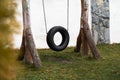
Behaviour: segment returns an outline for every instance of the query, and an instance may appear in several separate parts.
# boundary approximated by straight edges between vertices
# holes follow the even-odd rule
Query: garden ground
[[[120,80],[120,44],[113,44],[109,45],[99,45],[97,46],[99,50],[102,57],[102,59],[101,60],[97,60],[93,59],[91,52],[88,58],[84,57],[79,53],[75,53],[73,47],[70,47],[66,49],[63,51],[58,52],[50,50],[51,49],[38,49],[39,55],[41,59],[42,63],[42,67],[41,67],[38,69],[33,68],[33,66],[31,65],[26,65],[24,61],[20,62],[18,62],[19,64],[19,66],[17,66],[17,80]]]

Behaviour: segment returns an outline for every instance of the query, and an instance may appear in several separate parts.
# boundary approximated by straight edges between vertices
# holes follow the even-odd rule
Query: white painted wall
[[[48,48],[46,41],[46,34],[45,30],[43,14],[42,7],[42,0],[30,0],[30,10],[31,22],[31,26],[35,42],[37,48]],[[59,25],[64,26],[66,29],[66,1],[68,0],[45,0],[46,12],[48,26],[48,30],[54,26]],[[81,7],[80,0],[70,0],[70,24],[69,28],[70,40],[69,46],[75,46],[76,44],[77,34],[78,36],[80,25],[80,7]],[[117,9],[120,7],[119,2],[120,4],[120,0],[110,0],[110,29],[111,43],[120,43],[119,35],[120,29],[119,24],[120,26],[120,11]],[[21,0],[18,0],[19,5],[18,6],[18,12],[21,14],[18,17],[18,19],[21,24],[21,34],[17,35],[15,35],[15,47],[20,47],[22,39],[22,11]],[[89,19],[89,24],[90,22],[90,17]]]

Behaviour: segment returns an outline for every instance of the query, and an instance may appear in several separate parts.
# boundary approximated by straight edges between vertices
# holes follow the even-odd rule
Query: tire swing
[[[47,43],[49,47],[53,50],[58,51],[64,50],[67,46],[69,42],[69,36],[68,31],[64,28],[60,26],[56,26],[52,28],[51,28],[49,32],[47,34]],[[54,36],[58,31],[62,36],[62,43],[61,41],[60,45],[56,45],[54,41]]]
[[[69,35],[68,31],[69,19],[69,0],[67,0],[67,31],[64,27],[60,26],[55,26],[52,28],[47,32],[47,24],[45,10],[44,0],[42,0],[43,7],[43,11],[44,17],[45,25],[47,36],[46,38],[48,46],[49,46],[49,48],[55,51],[60,51],[64,50],[67,46],[69,42]],[[60,44],[58,45],[56,45],[54,41],[54,37],[57,32],[59,32],[61,34],[62,38],[62,40]]]

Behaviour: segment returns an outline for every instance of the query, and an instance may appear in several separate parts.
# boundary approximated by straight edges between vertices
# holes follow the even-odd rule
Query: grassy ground
[[[50,50],[45,49],[39,50],[38,49],[39,53],[42,63],[42,67],[40,69],[36,69],[34,68],[30,65],[25,65],[25,63],[23,62],[19,62],[20,64],[18,68],[17,80],[120,80],[120,44],[114,44],[110,45],[99,45],[98,48],[100,51],[101,55],[103,59],[99,60],[96,60],[91,57],[87,58],[83,57],[80,53],[75,53],[73,52],[74,48],[68,48],[65,50],[61,52],[57,52]]]

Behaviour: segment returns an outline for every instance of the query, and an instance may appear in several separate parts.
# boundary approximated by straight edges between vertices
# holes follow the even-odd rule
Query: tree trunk
[[[82,42],[82,38],[83,32],[82,31],[84,30],[80,29],[80,32],[77,38],[77,41],[76,46],[74,50],[76,52],[80,52],[80,50]]]
[[[81,0],[82,13],[81,16],[81,25],[80,32],[78,36],[77,43],[75,50],[78,51],[79,51],[79,50],[81,46],[80,46],[82,43],[82,53],[86,56],[88,56],[88,44],[90,48],[94,58],[98,59],[99,57],[100,59],[100,55],[95,44],[94,40],[92,38],[88,23],[88,11],[87,13],[88,9],[88,0]]]
[[[25,51],[25,41],[24,30],[23,30],[22,43],[21,42],[20,52],[17,59],[20,61],[22,61],[24,59]]]
[[[85,5],[83,4],[83,0],[81,0],[81,2],[82,4],[81,4],[81,7],[82,7],[82,14],[81,14],[81,24],[80,24],[80,31],[77,39],[76,48],[75,48],[75,52],[79,52],[81,48],[82,49],[82,53],[83,55],[88,56],[88,43],[87,44],[86,38],[83,32],[83,23],[82,20],[84,18],[86,19],[86,21],[88,21],[87,13],[88,14],[87,11],[85,9],[88,7],[84,8]],[[82,48],[81,47],[82,47]]]
[[[27,46],[26,43],[26,37],[25,30],[23,30],[22,44],[21,45],[20,50],[20,54],[18,56],[18,60],[20,60],[20,61],[24,59],[24,57],[27,64],[32,64],[33,62],[33,61],[30,51]]]
[[[84,34],[89,45],[89,46],[94,58],[97,59],[101,58],[99,51],[98,51],[94,41],[91,34],[88,23],[84,20],[83,19],[84,29],[83,27],[84,33]]]
[[[22,0],[23,14],[23,23],[24,27],[23,32],[23,38],[21,48],[21,53],[19,57],[19,59],[23,59],[24,56],[25,58],[25,59],[28,64],[33,62],[33,65],[36,67],[40,67],[41,66],[41,62],[37,51],[35,45],[33,38],[32,33],[30,26],[30,19],[29,12],[28,1],[26,0]]]

